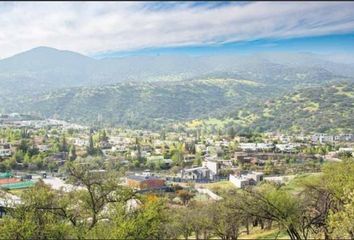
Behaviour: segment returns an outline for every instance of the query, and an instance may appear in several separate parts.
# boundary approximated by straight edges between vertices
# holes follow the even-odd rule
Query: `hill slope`
[[[246,80],[230,79],[211,79],[207,80],[180,81],[166,82],[140,83],[124,83],[107,86],[91,88],[73,88],[51,92],[31,99],[22,99],[13,109],[28,113],[36,114],[47,117],[58,116],[63,119],[92,124],[100,114],[104,123],[115,124],[120,124],[138,127],[150,127],[157,124],[159,121],[165,123],[174,120],[186,120],[198,117],[204,117],[219,113],[225,113],[232,107],[242,106],[247,102],[256,100],[258,98],[264,98],[269,96],[270,88],[256,82]]]
[[[306,89],[298,90],[291,94],[270,100],[263,103],[254,103],[247,106],[234,112],[227,114],[227,117],[233,118],[236,128],[240,130],[274,131],[293,132],[327,132],[331,133],[346,132],[354,132],[354,82],[342,82],[319,87],[315,87]]]
[[[285,84],[294,81],[302,82],[310,79],[304,75],[312,75],[315,81],[323,81],[327,76],[338,75],[350,77],[354,76],[353,66],[326,61],[317,55],[300,54],[274,55],[252,55],[246,56],[236,55],[202,56],[195,57],[178,55],[167,56],[137,56],[97,60],[72,51],[64,51],[46,47],[40,47],[0,60],[0,97],[11,97],[24,94],[28,96],[36,94],[63,88],[76,87],[100,86],[108,84],[114,84],[122,82],[133,82],[184,80],[198,77],[203,74],[224,73],[236,74],[242,78],[271,83],[275,81]]]

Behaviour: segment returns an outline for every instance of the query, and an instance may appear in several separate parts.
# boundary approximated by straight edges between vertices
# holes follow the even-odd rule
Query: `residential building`
[[[12,154],[11,149],[0,149],[0,157],[4,157],[2,158],[6,157],[10,157]]]
[[[130,175],[132,176],[126,176],[126,182],[129,187],[139,190],[150,190],[163,188],[165,185],[165,180],[163,179],[152,176]]]
[[[247,186],[251,185],[255,185],[260,182],[263,181],[264,174],[261,172],[250,172],[246,174],[232,175],[231,173],[229,176],[229,181],[234,184],[237,188],[244,188]]]

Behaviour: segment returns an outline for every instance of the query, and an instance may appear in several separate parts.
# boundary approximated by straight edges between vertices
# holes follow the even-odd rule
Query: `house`
[[[139,190],[149,190],[160,189],[164,187],[165,185],[165,180],[154,176],[153,176],[131,175],[126,177],[126,182],[129,187]]]
[[[277,150],[281,152],[285,152],[289,153],[297,151],[296,150],[296,148],[297,146],[293,144],[276,144],[275,146]]]
[[[49,151],[49,146],[47,145],[37,145],[37,147],[40,153],[41,152],[45,152]]]
[[[10,157],[12,154],[11,149],[0,149],[0,157],[5,158],[6,157]]]
[[[213,180],[217,178],[221,165],[221,163],[215,160],[208,160],[203,162],[201,167],[197,167],[186,169],[182,169],[181,172],[181,178],[183,179],[196,180]]]
[[[354,141],[354,134],[342,134],[334,136],[334,140],[337,141],[347,142]]]
[[[123,153],[127,152],[127,147],[124,145],[119,145],[117,146],[113,146],[111,149],[112,152],[116,152]]]
[[[354,152],[354,148],[339,148],[338,153],[345,153],[343,152],[353,153]]]
[[[191,180],[207,180],[211,178],[210,174],[210,170],[207,167],[203,166],[202,167],[198,167],[186,169],[182,169],[180,174],[182,179]]]
[[[251,151],[268,151],[273,149],[274,147],[274,145],[269,143],[240,143],[239,147],[244,151],[248,152]]]
[[[257,149],[257,144],[255,143],[240,143],[239,146],[242,150],[243,151],[256,151]]]
[[[318,142],[322,144],[323,143],[333,142],[335,139],[333,135],[329,135],[321,133],[316,133],[318,134],[314,134],[311,138],[312,142]]]
[[[269,151],[274,149],[274,145],[269,143],[257,143],[256,146],[257,150],[264,151]]]
[[[203,166],[209,169],[211,173],[212,176],[218,175],[219,174],[220,166],[221,168],[221,163],[215,160],[207,160],[203,162]]]
[[[194,162],[195,158],[195,155],[191,154],[187,155],[185,155],[184,158],[184,160],[182,160],[186,163],[189,163]]]
[[[264,175],[262,172],[250,172],[246,174],[234,175],[230,174],[229,177],[229,181],[234,184],[237,188],[245,188],[246,186],[255,185],[260,182],[263,181]]]

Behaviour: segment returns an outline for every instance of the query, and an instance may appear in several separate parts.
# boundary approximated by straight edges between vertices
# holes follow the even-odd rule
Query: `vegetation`
[[[271,99],[265,102],[255,102],[234,111],[219,119],[225,118],[218,127],[227,128],[233,125],[237,132],[246,132],[255,131],[259,132],[270,131],[280,131],[290,133],[305,133],[314,132],[329,133],[333,134],[351,132],[354,127],[352,119],[354,106],[353,107],[354,86],[354,82],[342,82],[314,88],[302,89],[275,99]],[[234,121],[227,121],[231,118]],[[207,121],[205,125],[209,125]]]
[[[246,133],[252,131],[262,132],[279,130],[298,133],[304,131],[333,132],[344,132],[353,128],[352,114],[354,90],[352,81],[344,82],[337,82],[342,79],[331,75],[321,75],[326,83],[330,82],[330,84],[323,86],[322,82],[310,74],[305,79],[283,82],[279,79],[273,82],[264,78],[253,80],[245,80],[238,76],[223,72],[220,76],[211,74],[194,79],[174,81],[140,82],[122,83],[97,87],[88,87],[61,89],[36,96],[36,98],[29,98],[19,99],[16,106],[9,106],[13,110],[24,112],[42,117],[56,117],[93,126],[123,126],[132,128],[159,129],[179,123],[184,128],[194,128],[199,125],[225,129],[231,135],[242,132]],[[255,76],[247,76],[251,79],[255,79]],[[303,87],[312,87],[307,89]]]
[[[38,239],[59,238],[87,238],[94,239],[98,238],[151,239],[176,239],[180,238],[188,239],[192,236],[196,239],[205,239],[213,237],[227,240],[242,238],[261,229],[265,232],[272,232],[274,237],[285,234],[291,239],[307,239],[354,238],[353,224],[354,220],[353,210],[354,202],[353,194],[354,158],[348,158],[338,163],[328,163],[323,168],[323,174],[296,179],[296,188],[267,183],[255,187],[237,191],[230,190],[224,194],[222,200],[215,202],[201,202],[192,200],[194,195],[185,190],[179,190],[177,194],[184,198],[182,205],[168,208],[169,203],[167,198],[151,194],[143,195],[137,194],[118,184],[118,175],[110,171],[102,175],[96,175],[91,170],[96,168],[95,164],[85,161],[86,165],[76,161],[67,163],[66,168],[70,176],[69,181],[74,184],[81,187],[71,192],[57,191],[51,189],[40,181],[35,187],[21,192],[22,203],[14,208],[10,208],[0,224],[0,237],[22,239],[34,238]],[[128,202],[134,200],[138,203],[135,208]]]

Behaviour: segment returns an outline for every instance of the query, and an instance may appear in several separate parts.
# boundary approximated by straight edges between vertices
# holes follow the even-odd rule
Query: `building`
[[[274,145],[273,144],[265,143],[240,143],[239,147],[244,151],[248,152],[251,151],[269,151],[274,149]]]
[[[195,161],[195,155],[189,154],[190,155],[185,155],[184,158],[183,162],[184,161],[186,163],[191,163]]]
[[[219,172],[221,165],[220,167],[221,163],[216,160],[207,160],[203,162],[203,166],[209,169],[212,175],[218,175],[219,173]]]
[[[260,182],[263,181],[264,175],[262,172],[250,172],[246,174],[234,175],[230,174],[229,179],[230,182],[234,184],[237,188],[244,188],[247,186],[251,185],[255,185]]]
[[[12,154],[10,149],[0,149],[0,157],[10,157],[11,155]]]
[[[126,182],[129,187],[139,190],[147,190],[162,189],[165,185],[165,180],[157,177],[151,176],[131,175],[126,177]]]
[[[334,141],[335,139],[336,138],[332,135],[329,135],[321,133],[317,134],[314,134],[311,138],[312,142],[318,142],[322,144],[323,143],[329,143]]]
[[[354,134],[342,134],[334,136],[334,140],[337,141],[343,141],[347,142],[354,141]]]
[[[291,144],[276,144],[275,146],[278,151],[283,152],[290,153],[298,151],[296,149],[297,145]]]
[[[346,152],[349,153],[353,153],[354,152],[354,148],[339,148],[338,153],[342,153]]]
[[[210,171],[207,167],[203,166],[202,167],[198,167],[186,169],[182,169],[181,172],[181,178],[187,180],[208,180],[212,178],[211,174],[210,176]]]
[[[203,180],[201,181],[208,180],[215,180],[218,176],[221,166],[221,162],[220,162],[216,160],[207,160],[203,162],[201,167],[197,167],[186,169],[182,169],[181,172],[181,177],[182,179],[191,180]]]

